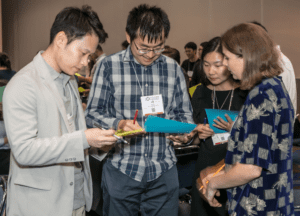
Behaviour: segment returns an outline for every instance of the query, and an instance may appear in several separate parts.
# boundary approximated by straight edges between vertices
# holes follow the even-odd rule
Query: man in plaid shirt
[[[165,41],[169,34],[170,26],[167,14],[159,8],[141,4],[130,12],[127,20],[126,37],[130,45],[127,49],[112,55],[104,59],[96,70],[86,111],[86,120],[89,128],[96,122],[106,128],[113,128],[117,130],[130,131],[140,129],[144,126],[148,114],[154,114],[162,118],[192,123],[192,110],[184,76],[180,66],[172,59],[160,54],[164,51]],[[130,216],[137,215],[139,210],[145,215],[168,215],[173,216],[178,214],[178,190],[179,186],[175,155],[172,141],[184,143],[189,142],[191,138],[185,135],[179,136],[169,136],[159,133],[147,133],[143,131],[126,138],[129,144],[119,143],[111,150],[103,167],[102,181],[103,197],[103,211],[104,215],[122,216],[126,215]],[[150,111],[143,108],[148,101],[152,102]],[[133,120],[136,109],[140,110],[134,125]]]

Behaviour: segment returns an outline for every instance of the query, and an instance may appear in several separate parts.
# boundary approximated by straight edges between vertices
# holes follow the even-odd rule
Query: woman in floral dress
[[[241,86],[250,91],[237,119],[232,128],[225,160],[225,170],[213,177],[209,175],[202,181],[205,185],[203,192],[210,205],[216,207],[221,206],[214,197],[219,194],[219,189],[227,188],[229,214],[233,216],[255,215],[271,216],[294,215],[293,198],[292,167],[292,149],[294,109],[282,80],[277,76],[283,71],[278,64],[279,55],[271,38],[261,27],[249,23],[235,26],[226,32],[222,37],[223,52],[225,57],[223,64],[227,65],[234,78],[242,81]],[[208,179],[209,183],[205,184]]]

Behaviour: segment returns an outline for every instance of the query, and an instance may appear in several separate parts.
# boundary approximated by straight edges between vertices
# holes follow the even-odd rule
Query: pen
[[[204,125],[205,127],[206,123],[207,120],[205,116],[204,121]],[[205,142],[205,139],[202,140]]]
[[[122,138],[117,136],[114,134],[113,133],[113,137],[114,137],[123,142],[127,144],[128,144],[128,142]],[[108,130],[104,128],[103,127],[96,123],[94,123],[94,126],[98,128],[104,130]]]
[[[133,123],[134,125],[138,114],[138,109],[136,109],[135,115],[134,118]]]

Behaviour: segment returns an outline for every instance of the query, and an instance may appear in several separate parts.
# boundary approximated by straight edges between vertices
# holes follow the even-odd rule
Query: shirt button
[[[73,184],[73,182],[70,182],[70,186],[74,185]]]
[[[148,139],[148,136],[146,136],[146,139]]]
[[[145,154],[145,157],[147,157],[147,154]]]
[[[148,87],[148,84],[145,84],[145,87]]]

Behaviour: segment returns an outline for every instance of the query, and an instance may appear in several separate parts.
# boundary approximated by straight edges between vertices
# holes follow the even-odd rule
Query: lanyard
[[[135,68],[132,62],[129,63],[131,63],[135,73],[137,81],[138,81],[139,86],[142,93],[142,96],[144,96],[144,93],[138,78]],[[143,77],[143,74],[142,75]]]

